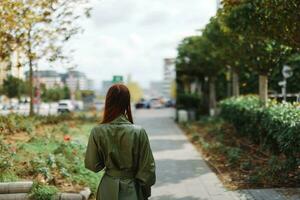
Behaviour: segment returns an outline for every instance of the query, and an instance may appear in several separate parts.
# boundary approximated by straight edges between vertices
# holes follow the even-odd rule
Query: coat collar
[[[124,114],[122,114],[116,118],[112,121],[111,120],[110,124],[131,124],[131,123]]]

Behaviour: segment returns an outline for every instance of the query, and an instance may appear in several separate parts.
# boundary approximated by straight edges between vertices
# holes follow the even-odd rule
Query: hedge
[[[288,103],[280,103],[273,101],[269,101],[268,106],[262,106],[262,105],[257,96],[242,96],[237,98],[231,98],[224,100],[219,103],[221,110],[221,116],[227,121],[233,124],[237,130],[237,133],[248,138],[254,142],[260,145],[263,149],[267,150],[276,155],[283,154],[286,156],[288,163],[288,167],[297,168],[300,164],[300,109],[293,105]]]
[[[178,94],[177,97],[177,107],[183,108],[186,109],[197,109],[201,105],[202,99],[198,94]]]

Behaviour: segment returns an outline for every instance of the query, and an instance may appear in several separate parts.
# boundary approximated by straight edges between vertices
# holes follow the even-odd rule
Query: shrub
[[[43,184],[39,183],[34,183],[34,184],[31,190],[30,195],[30,199],[47,200],[53,200],[55,196],[58,192],[58,189],[56,187]]]
[[[239,160],[241,156],[241,152],[240,148],[239,148],[232,147],[228,148],[226,152],[228,160],[231,165],[233,165],[237,164],[237,163]]]
[[[7,172],[13,167],[13,163],[15,158],[15,151],[11,145],[6,144],[3,142],[1,136],[0,138],[0,179],[5,179],[1,176],[3,175]]]
[[[0,116],[0,134],[11,134],[22,131],[29,133],[31,133],[34,131],[35,127],[37,124],[36,120],[33,118],[29,118],[27,117],[14,114],[11,114],[7,116]]]
[[[192,109],[199,108],[199,107],[201,104],[201,100],[202,100],[200,96],[196,94],[178,94],[177,99],[177,107],[180,107],[186,109]]]
[[[68,113],[62,113],[64,114],[56,115],[40,116],[36,116],[37,119],[43,124],[56,124],[60,123],[64,121],[69,121],[73,119],[73,118],[72,114]]]
[[[232,98],[224,100],[219,104],[221,108],[221,116],[226,120],[232,123],[236,128],[238,133],[249,138],[254,142],[258,144],[263,148],[275,154],[284,154],[287,159],[286,165],[291,168],[297,168],[300,163],[299,153],[300,151],[300,110],[295,107],[294,105],[286,103],[269,102],[268,106],[264,107],[256,96],[242,96],[237,98]]]

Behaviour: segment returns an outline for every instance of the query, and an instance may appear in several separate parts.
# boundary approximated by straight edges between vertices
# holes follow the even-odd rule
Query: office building
[[[175,59],[171,58],[168,58],[164,59],[163,77],[163,87],[162,91],[163,97],[170,98],[171,98],[172,86],[173,85],[176,78],[175,61]]]

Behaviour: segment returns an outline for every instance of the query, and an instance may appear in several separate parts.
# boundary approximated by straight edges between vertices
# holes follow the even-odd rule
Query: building
[[[24,56],[19,55],[21,54],[19,50],[14,50],[16,51],[13,51],[7,60],[4,60],[0,61],[0,85],[2,85],[4,80],[9,76],[12,76],[20,79],[23,80],[25,79],[24,72],[24,65],[23,65],[20,63],[24,60]]]
[[[43,85],[48,89],[57,87],[61,87],[63,86],[63,82],[62,82],[60,74],[53,70],[42,70],[40,71],[34,71],[33,73],[34,81],[39,83],[39,84]],[[26,80],[29,80],[29,72],[28,70],[25,74]]]
[[[150,81],[150,86],[148,91],[144,92],[148,95],[147,96],[158,98],[156,97],[162,97],[164,92],[164,81],[152,81],[151,83]]]
[[[108,80],[104,80],[103,82],[102,80],[101,96],[105,96],[109,88],[114,84],[113,81]]]
[[[72,70],[71,70],[64,74],[61,75],[63,83],[72,91],[83,90],[89,90],[90,88],[89,89],[90,84],[89,80],[84,73],[78,71]]]
[[[165,59],[164,60],[163,77],[163,84],[162,93],[163,97],[167,98],[171,98],[172,87],[176,78],[175,61],[175,59],[171,58],[167,58]]]
[[[87,89],[90,90],[94,90],[95,88],[95,84],[93,79],[87,79]]]

